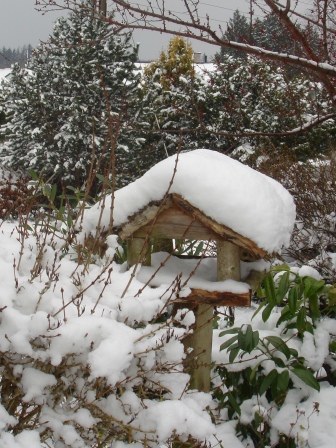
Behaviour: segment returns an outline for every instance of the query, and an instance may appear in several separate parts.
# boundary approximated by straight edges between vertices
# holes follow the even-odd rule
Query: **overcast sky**
[[[26,44],[30,44],[36,46],[40,40],[45,41],[52,30],[52,24],[62,12],[49,12],[43,15],[35,10],[35,0],[0,0],[0,48],[5,47],[15,48]],[[215,26],[221,26],[225,31],[227,21],[232,17],[234,10],[238,9],[243,13],[248,14],[250,0],[200,0],[201,6],[200,15],[204,17],[207,13]],[[170,37],[154,33],[150,33],[141,31],[137,31],[134,35],[134,42],[140,42],[140,59],[153,59],[157,58],[161,50],[166,48]],[[218,50],[217,47],[206,45],[200,42],[193,42],[193,50],[205,53],[210,57]],[[172,9],[179,4],[179,0],[168,0],[167,2]]]

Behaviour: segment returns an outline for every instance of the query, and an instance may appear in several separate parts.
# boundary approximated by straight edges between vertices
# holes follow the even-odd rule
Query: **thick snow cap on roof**
[[[115,192],[113,226],[117,227],[123,224],[134,214],[153,201],[157,201],[163,198],[169,187],[176,167],[176,172],[169,193],[176,193],[180,195],[192,205],[217,222],[252,240],[261,248],[269,252],[277,251],[283,246],[288,246],[295,219],[295,207],[292,196],[281,184],[274,180],[229,157],[214,151],[203,149],[193,151],[172,156],[158,163],[139,179],[125,187]],[[84,214],[83,230],[87,233],[95,231],[100,213],[101,203],[98,203]],[[109,224],[111,197],[107,197],[105,202],[105,206],[100,226],[107,229]]]

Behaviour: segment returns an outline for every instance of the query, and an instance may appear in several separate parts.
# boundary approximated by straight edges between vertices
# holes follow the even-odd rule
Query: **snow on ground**
[[[151,274],[150,268],[144,267],[139,270],[124,298],[120,298],[132,274],[122,266],[111,263],[112,272],[104,271],[104,262],[89,266],[85,275],[71,276],[78,267],[67,255],[56,259],[58,278],[42,293],[48,283],[55,256],[55,249],[48,245],[43,252],[42,269],[35,277],[33,273],[39,254],[35,237],[27,236],[20,264],[20,245],[14,223],[4,223],[0,230],[0,277],[1,285],[0,306],[1,310],[0,352],[15,351],[23,356],[58,366],[69,354],[90,367],[90,379],[105,378],[112,388],[120,382],[125,385],[125,391],[120,399],[113,395],[96,403],[116,419],[128,421],[131,415],[125,409],[131,409],[133,427],[139,427],[150,435],[154,432],[160,445],[175,432],[183,439],[190,434],[201,440],[206,439],[216,446],[219,440],[233,448],[248,446],[236,437],[234,421],[221,417],[222,422],[214,426],[206,409],[216,407],[209,394],[184,392],[189,377],[182,370],[183,347],[177,338],[161,344],[165,333],[158,325],[148,323],[163,306],[170,293],[166,290],[175,271],[190,272],[194,262],[190,259],[185,267],[180,259],[172,261],[154,288],[148,287],[138,294]],[[300,384],[289,393],[282,409],[278,411],[261,396],[244,403],[242,419],[251,420],[256,409],[262,408],[272,417],[271,421],[274,444],[280,432],[293,435],[312,448],[332,448],[336,437],[335,416],[336,389],[324,382],[320,394]],[[70,420],[91,429],[97,420],[87,409],[70,410],[50,404],[50,392],[58,380],[52,373],[42,372],[26,362],[16,367],[15,374],[22,385],[24,401],[42,405],[41,426],[52,428],[56,439],[62,436],[69,446],[81,446],[74,443],[78,436],[73,427],[66,422]],[[320,324],[314,340],[310,334],[306,341],[293,340],[293,347],[303,350],[308,361],[317,369],[322,364],[330,334],[336,334],[335,320],[327,319]],[[151,378],[171,391],[164,401],[148,399],[142,402],[133,392],[134,383],[127,384],[127,378],[136,376],[134,359],[140,360],[152,374]],[[42,448],[37,431],[24,431],[14,437],[5,430],[14,420],[1,405],[0,410],[0,444],[11,447]],[[280,335],[274,324],[279,315],[275,315],[265,324],[258,315],[252,322],[253,327],[266,335]],[[198,273],[198,281],[211,282],[215,277],[215,259],[204,261]],[[218,363],[226,362],[228,354],[218,349],[224,338],[219,337],[220,330],[214,330],[213,360]],[[238,327],[251,321],[252,309],[237,309],[235,323]],[[161,361],[176,367],[170,372],[154,372],[159,343]],[[74,301],[80,291],[82,315],[78,316],[78,307]],[[50,339],[48,344],[32,344],[42,335]],[[154,256],[154,264],[160,264],[164,255],[160,253]],[[82,378],[78,377],[78,387],[83,388]],[[175,328],[176,334],[183,335],[183,330]],[[138,328],[134,323],[140,321],[144,324]],[[75,278],[81,278],[80,284],[75,282]],[[14,275],[13,260],[17,269]],[[92,283],[99,276],[99,282]],[[55,325],[60,319],[61,325]]]
[[[13,374],[22,394],[22,405],[39,406],[38,429],[24,430],[14,436],[9,430],[17,421],[0,403],[0,445],[11,448],[82,447],[91,446],[88,441],[97,431],[101,413],[110,417],[112,424],[131,425],[133,441],[152,440],[152,447],[163,446],[175,433],[184,441],[190,436],[215,446],[220,443],[231,448],[247,448],[251,442],[238,437],[235,431],[237,419],[230,419],[225,409],[219,412],[216,401],[208,394],[187,390],[189,377],[183,370],[184,349],[181,339],[195,320],[191,311],[178,312],[176,318],[182,325],[176,326],[169,316],[166,323],[155,322],[155,318],[167,311],[166,303],[175,297],[176,276],[182,272],[182,283],[195,268],[195,260],[169,259],[153,279],[153,274],[166,258],[164,253],[153,254],[153,267],[138,267],[135,273],[112,261],[116,245],[115,235],[107,239],[109,246],[105,258],[90,264],[78,265],[74,257],[74,250],[66,251],[63,240],[44,234],[43,229],[30,222],[32,231],[26,232],[15,223],[3,222],[0,228],[0,353],[10,358],[15,355]],[[269,247],[275,232],[281,233],[276,245],[286,241],[291,227],[283,221],[293,219],[294,207],[290,196],[276,183],[263,176],[256,176],[240,164],[230,162],[204,150],[181,154],[173,189],[198,207],[225,220],[229,209],[235,225],[248,213],[254,239],[261,237],[260,221],[277,219],[276,225],[263,227],[265,244]],[[268,401],[265,396],[254,396],[242,404],[241,423],[248,425],[257,411],[271,427],[271,442],[274,447],[281,433],[292,436],[299,447],[334,448],[336,437],[336,388],[323,381],[319,394],[296,377],[292,376],[294,388],[289,391],[282,408]],[[171,157],[150,171],[148,175],[116,194],[116,218],[119,222],[151,200],[162,197],[165,190],[158,182],[169,183],[176,162]],[[325,317],[318,325],[314,335],[305,334],[303,340],[287,333],[288,345],[304,356],[306,365],[317,371],[321,368],[329,352],[329,341],[336,336],[336,320]],[[277,308],[266,323],[259,314],[252,320],[253,308],[236,310],[235,327],[249,324],[263,336],[283,336],[275,324],[281,312]],[[198,269],[186,287],[193,286],[237,291],[245,285],[235,282],[229,285],[216,283],[216,260],[212,258],[201,262]],[[230,372],[239,371],[246,365],[253,367],[257,361],[254,357],[232,364],[228,363],[228,353],[219,347],[231,335],[219,336],[227,321],[222,320],[214,331],[212,358],[216,364],[225,364]],[[221,170],[213,170],[210,177],[224,187],[218,192],[208,185],[206,194],[194,195],[195,178],[201,181],[199,171],[206,172],[215,163]],[[93,229],[96,206],[85,217],[86,230]],[[71,396],[66,400],[54,400],[54,394],[63,389]],[[97,385],[103,382],[110,394],[97,396]],[[38,435],[47,430],[54,436],[42,444]],[[298,275],[317,275],[312,269],[302,268],[297,270]],[[211,197],[220,198],[224,205],[215,211]],[[142,387],[149,387],[152,392],[140,398],[139,393]],[[126,448],[126,442],[113,443],[113,448]],[[268,360],[263,367],[266,373],[272,368]],[[213,381],[216,386],[221,379],[213,372]],[[246,276],[249,268],[243,266]],[[207,156],[212,163],[207,166]],[[132,443],[140,448],[142,443]],[[241,201],[245,206],[236,206]]]
[[[164,307],[165,302],[171,294],[167,287],[149,288],[137,295],[144,284],[135,278],[122,299],[121,297],[132,274],[123,267],[110,262],[108,271],[103,264],[88,266],[85,271],[67,256],[58,256],[54,245],[46,245],[40,253],[35,237],[26,235],[24,252],[20,253],[20,236],[17,232],[15,223],[3,222],[0,231],[0,275],[1,287],[0,302],[1,314],[0,337],[0,353],[16,353],[23,358],[22,364],[16,363],[15,375],[22,388],[24,402],[30,402],[42,406],[41,427],[52,429],[56,440],[62,437],[69,446],[85,446],[73,442],[79,438],[65,421],[80,419],[74,410],[69,411],[63,403],[53,404],[50,392],[61,379],[48,372],[60,366],[69,355],[80,364],[90,366],[90,376],[86,381],[94,381],[104,377],[111,390],[119,384],[123,385],[125,392],[120,400],[113,394],[107,399],[95,399],[94,391],[87,393],[88,409],[91,402],[119,421],[133,420],[132,427],[139,428],[140,435],[148,433],[149,439],[154,432],[158,442],[162,443],[175,432],[185,439],[190,434],[201,440],[210,438],[215,430],[210,417],[205,410],[211,397],[197,393],[189,394],[185,392],[188,379],[182,368],[183,346],[177,338],[184,333],[184,329],[176,329],[174,338],[166,341],[165,336],[168,328],[149,323]],[[0,410],[0,446],[16,447],[27,446],[34,448],[41,447],[37,432],[22,433],[15,438],[4,431],[14,420],[1,405]],[[170,392],[166,395],[167,401],[147,400],[141,401],[131,390],[139,381],[138,363],[154,383]],[[97,421],[84,405],[78,412],[88,412],[82,418],[82,426],[91,428]],[[74,382],[83,391],[83,380],[77,372]],[[165,366],[163,371],[154,368],[159,362]],[[69,371],[61,381],[70,381],[71,375]],[[46,373],[38,362],[49,366]],[[129,411],[125,411],[125,404],[130,398]],[[161,346],[160,357],[156,354]]]
[[[41,406],[40,430],[23,431],[15,437],[6,430],[16,420],[0,405],[0,445],[12,448],[46,448],[39,440],[39,432],[50,427],[56,440],[63,440],[69,446],[88,446],[78,442],[79,436],[74,424],[92,431],[98,418],[89,411],[91,401],[118,421],[132,421],[132,427],[139,428],[138,438],[155,434],[157,446],[163,444],[174,432],[184,439],[189,435],[217,446],[219,440],[232,448],[244,448],[247,442],[238,439],[234,429],[237,422],[222,414],[217,425],[212,424],[207,408],[215,409],[216,405],[208,394],[186,391],[188,377],[182,369],[183,347],[178,338],[185,332],[182,328],[174,328],[176,338],[165,339],[166,329],[149,322],[163,307],[171,292],[168,287],[176,270],[188,275],[194,263],[189,260],[184,267],[182,260],[173,260],[155,286],[143,288],[151,273],[150,268],[144,267],[139,270],[123,298],[123,294],[132,274],[123,265],[107,264],[111,270],[106,270],[107,260],[87,266],[85,274],[68,255],[57,256],[57,247],[48,245],[42,250],[42,260],[35,237],[27,234],[24,250],[20,256],[20,245],[15,223],[3,222],[0,230],[0,280],[1,284],[0,305],[1,310],[0,349],[2,353],[19,353],[24,361],[16,365],[14,373],[22,388],[24,402],[31,402]],[[272,443],[276,443],[279,433],[292,434],[302,447],[319,448],[333,448],[336,437],[336,389],[323,382],[320,394],[297,381],[296,388],[290,391],[282,408],[278,409],[264,397],[253,397],[242,405],[242,421],[249,423],[257,409],[271,417]],[[69,354],[76,361],[90,367],[90,381],[105,377],[113,392],[115,386],[122,384],[125,391],[120,397],[112,393],[109,397],[96,400],[93,392],[87,391],[88,406],[76,409],[53,403],[50,392],[61,380],[51,373],[53,367],[61,366]],[[336,335],[336,322],[325,318],[319,325],[315,336],[307,335],[302,342],[293,337],[291,345],[305,355],[309,365],[319,369],[328,350],[329,334]],[[168,389],[165,400],[141,399],[132,391],[137,381],[137,366],[139,362],[152,382]],[[262,335],[281,335],[275,324],[280,312],[275,313],[265,324],[259,315],[251,321],[253,309],[236,309],[236,327],[250,322]],[[215,277],[215,259],[204,261],[197,275],[198,281],[211,282]],[[220,330],[214,330],[213,359],[216,363],[226,363],[229,355],[218,348],[225,339],[219,336]],[[75,383],[80,390],[84,390],[84,379],[75,370]],[[164,254],[154,255],[154,264],[160,263]],[[192,319],[184,316],[184,324],[192,324]],[[62,381],[70,381],[71,376],[68,372]],[[51,276],[54,265],[58,278]],[[40,259],[42,269],[35,271]],[[48,365],[48,371],[43,371],[43,365]],[[175,366],[170,371],[166,366]],[[158,368],[162,363],[164,370]]]
[[[176,164],[176,156],[172,156],[157,164],[139,179],[116,192],[114,200],[114,225],[118,226],[126,222],[127,218],[140,210],[152,201],[158,201],[162,199],[167,191],[179,194],[191,204],[219,223],[225,225],[244,236],[249,238],[262,248],[269,252],[280,250],[283,245],[288,245],[294,224],[295,216],[295,207],[292,197],[279,183],[268,177],[235,160],[217,152],[203,149],[180,154]],[[100,217],[101,204],[99,203],[84,214],[83,230],[87,233],[94,232]],[[110,216],[111,196],[104,201],[104,208],[100,226],[108,228]]]

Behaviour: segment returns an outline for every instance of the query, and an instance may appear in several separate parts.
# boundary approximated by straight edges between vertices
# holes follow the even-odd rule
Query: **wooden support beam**
[[[211,357],[212,349],[213,319],[213,304],[202,303],[198,303],[194,310],[195,316],[194,333],[185,339],[184,344],[187,352],[186,365],[191,377],[190,384],[190,388],[205,392],[210,390]],[[233,244],[227,241],[219,241],[217,244],[217,280],[222,281],[230,279],[240,281],[240,260],[239,256],[240,252],[239,246]],[[208,302],[217,300],[219,292],[208,292],[200,290],[195,290],[191,293],[191,297],[194,297],[194,301],[201,298],[203,303],[205,294],[209,296]],[[190,348],[193,349],[189,354]],[[244,301],[246,304],[246,297]]]
[[[240,250],[238,246],[233,244],[228,241],[217,241],[217,281],[232,280],[241,281],[240,264]]]
[[[195,306],[202,303],[214,306],[228,306],[233,307],[237,306],[244,307],[244,306],[249,307],[251,304],[251,290],[245,293],[236,293],[216,291],[209,291],[201,289],[191,288],[190,294],[186,297],[180,298],[175,300],[174,303],[182,306],[184,302],[185,303],[192,304]]]
[[[193,327],[193,333],[186,337],[183,342],[186,349],[185,369],[190,375],[190,389],[196,389],[205,392],[210,392],[211,349],[212,347],[212,336],[213,330],[212,326],[213,320],[213,306],[205,304],[198,304],[194,310],[195,318],[195,323]]]
[[[150,240],[145,238],[131,238],[127,240],[127,264],[128,268],[139,263],[146,266],[150,266],[151,264],[150,244]]]

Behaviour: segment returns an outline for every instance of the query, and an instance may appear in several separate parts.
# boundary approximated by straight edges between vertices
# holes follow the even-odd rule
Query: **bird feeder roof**
[[[145,231],[155,237],[202,239],[227,239],[256,255],[261,256],[267,252],[279,251],[282,246],[288,246],[295,219],[295,207],[292,196],[280,183],[223,154],[205,149],[200,149],[170,157],[158,163],[139,179],[125,187],[115,192],[113,212],[113,228],[123,238],[134,236],[141,236]],[[108,230],[110,221],[111,197],[106,197],[104,204],[100,202],[86,212],[83,221],[83,230],[88,234],[95,232],[99,223],[101,231]],[[176,216],[174,230],[170,231],[166,224]],[[178,221],[182,219],[182,228],[177,232]]]

